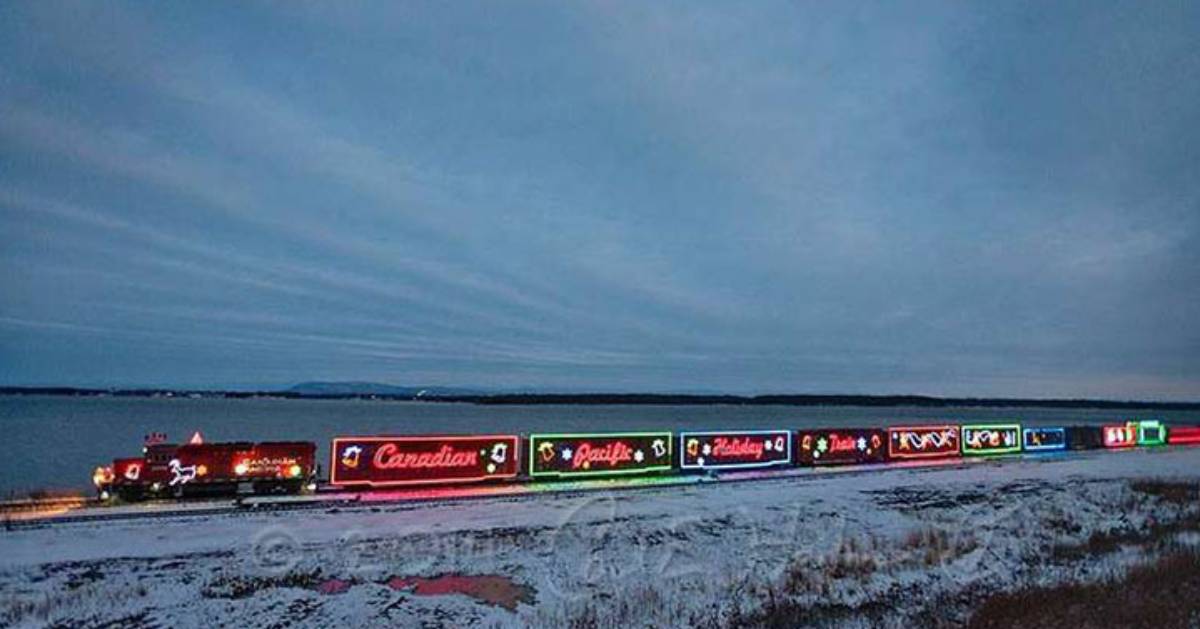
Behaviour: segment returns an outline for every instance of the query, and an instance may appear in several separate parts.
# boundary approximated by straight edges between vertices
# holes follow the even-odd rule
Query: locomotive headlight
[[[94,472],[92,478],[94,485],[98,488],[110,482],[112,478],[112,469],[105,467],[97,467]]]
[[[292,464],[288,471],[290,476],[294,478],[301,475],[303,470],[301,466],[297,464]]]
[[[245,475],[249,471],[248,465],[244,462],[240,462],[235,465],[234,470],[235,474],[239,476]]]
[[[110,496],[109,492],[107,491],[101,491],[99,495],[100,499],[100,500],[105,501],[109,500]]]
[[[310,492],[315,492],[317,488],[317,484],[313,482],[311,482],[306,485],[306,489]]]

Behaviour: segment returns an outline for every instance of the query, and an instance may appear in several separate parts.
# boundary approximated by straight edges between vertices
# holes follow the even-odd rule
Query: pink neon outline
[[[888,458],[903,459],[944,458],[961,457],[961,444],[960,425],[941,425],[910,426],[898,427],[887,427],[888,447]],[[892,431],[940,431],[946,429],[954,431],[956,435],[955,441],[959,442],[954,451],[936,452],[921,454],[897,454],[892,451]]]
[[[394,437],[378,436],[353,437],[349,436],[334,437],[331,444],[330,484],[351,487],[357,486],[380,487],[395,487],[415,485],[432,485],[480,482],[486,480],[507,480],[518,476],[520,469],[520,435],[490,435],[443,435],[401,436]],[[453,441],[500,440],[512,440],[515,470],[512,474],[495,474],[479,476],[437,480],[429,479],[398,481],[348,481],[340,482],[336,479],[338,443],[342,441],[370,442]]]

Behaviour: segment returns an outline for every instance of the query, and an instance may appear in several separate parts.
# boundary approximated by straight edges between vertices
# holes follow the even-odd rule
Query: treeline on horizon
[[[1014,407],[1179,410],[1183,411],[1200,410],[1200,402],[1168,402],[1067,399],[975,398],[908,395],[852,395],[774,394],[749,396],[705,394],[595,393],[552,394],[548,393],[515,393],[464,395],[403,395],[380,393],[307,393],[292,391],[240,391],[149,389],[108,389],[61,387],[6,387],[0,387],[0,395],[41,395],[95,397],[100,396],[125,397],[212,397],[234,399],[267,398],[292,399],[352,399],[466,403],[482,405],[741,405],[902,407],[965,407],[1010,408]]]

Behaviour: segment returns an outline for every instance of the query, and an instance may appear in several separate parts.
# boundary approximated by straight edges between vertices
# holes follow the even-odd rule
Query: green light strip
[[[1157,420],[1142,420],[1137,422],[1138,427],[1137,434],[1137,441],[1138,445],[1163,445],[1166,441],[1166,428]],[[1148,428],[1153,428],[1158,430],[1158,439],[1147,439],[1146,432]]]
[[[535,445],[538,440],[563,439],[609,438],[613,439],[631,437],[664,437],[667,450],[667,456],[670,461],[674,459],[673,442],[673,434],[669,432],[634,432],[630,433],[557,433],[529,434],[529,474],[531,478],[543,477],[564,478],[610,476],[640,474],[652,472],[672,470],[673,466],[672,462],[662,465],[623,470],[605,470],[574,472],[559,472],[555,471],[535,472],[535,457],[537,449]]]
[[[981,424],[979,425],[961,425],[960,430],[960,437],[962,453],[965,456],[989,456],[1020,452],[1022,435],[1020,424]],[[967,430],[982,430],[1005,431],[1010,430],[1015,431],[1016,437],[1015,446],[1008,447],[988,448],[977,450],[968,450],[966,435]]]

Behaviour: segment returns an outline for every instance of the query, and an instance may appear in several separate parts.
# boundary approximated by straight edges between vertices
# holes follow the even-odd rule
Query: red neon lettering
[[[378,469],[448,468],[477,466],[479,453],[473,450],[467,451],[457,451],[449,445],[443,445],[438,452],[399,452],[395,443],[387,443],[377,448],[373,461],[374,467]]]
[[[829,439],[829,450],[831,453],[838,452],[847,452],[857,450],[857,441],[854,437],[849,435],[841,437],[834,433],[831,433]]]
[[[755,460],[762,459],[764,449],[762,441],[748,437],[742,439],[718,437],[713,440],[712,456],[719,458],[726,457],[737,457],[752,456]]]
[[[586,468],[590,467],[592,463],[605,463],[614,468],[620,463],[633,460],[633,453],[628,445],[620,441],[616,441],[601,447],[595,447],[587,442],[580,444],[571,460],[572,469]]]

